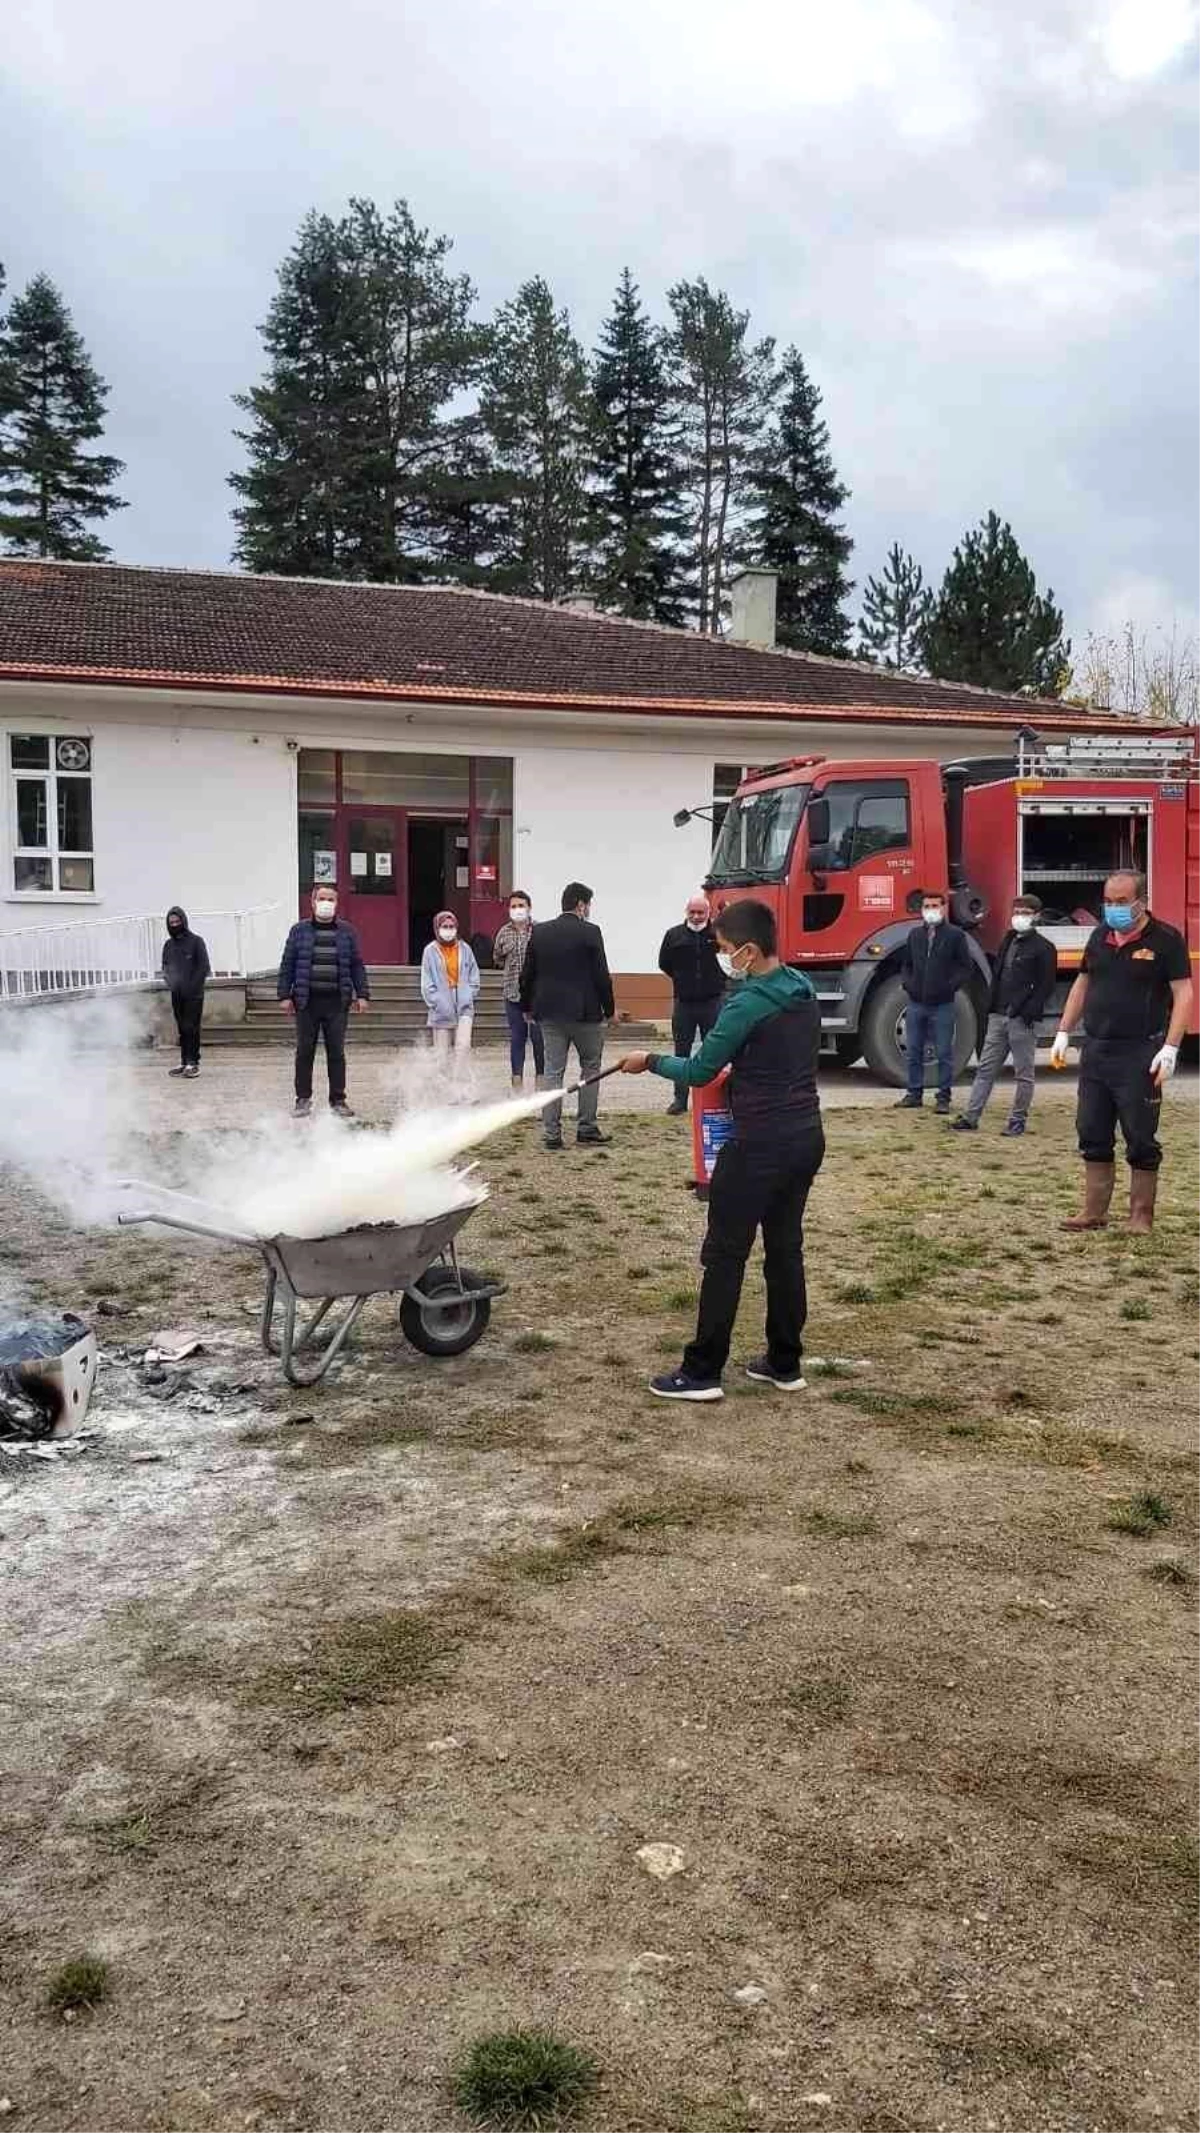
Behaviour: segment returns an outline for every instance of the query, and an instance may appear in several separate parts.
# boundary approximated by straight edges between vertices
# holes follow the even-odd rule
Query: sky
[[[1052,587],[1078,647],[1088,630],[1197,626],[1196,8],[1191,0],[740,0],[337,0],[211,0],[176,11],[152,0],[7,0],[0,66],[0,251],[12,292],[40,270],[58,282],[111,392],[106,447],[124,458],[126,509],[102,530],[120,561],[228,567],[235,393],[256,381],[275,271],[310,207],[338,214],[351,194],[407,198],[419,222],[448,234],[487,311],[542,273],[590,347],[625,264],[658,315],[673,280],[704,274],[751,312],[754,332],[799,345],[823,394],[860,584],[899,539],[937,583],[960,535],[992,508],[1009,520],[1043,587]]]

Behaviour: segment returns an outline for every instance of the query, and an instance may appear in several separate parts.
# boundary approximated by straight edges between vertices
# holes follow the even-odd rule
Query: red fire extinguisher
[[[728,1106],[727,1085],[730,1069],[726,1066],[711,1083],[692,1091],[693,1183],[698,1199],[707,1199],[710,1181],[720,1148],[733,1132],[733,1115]]]

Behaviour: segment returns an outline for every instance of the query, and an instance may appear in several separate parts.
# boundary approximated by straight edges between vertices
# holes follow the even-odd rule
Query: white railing
[[[107,991],[147,985],[159,978],[166,931],[161,914],[148,917],[94,918],[0,934],[0,1001]],[[286,929],[280,905],[273,902],[241,911],[189,912],[189,923],[207,942],[213,976],[244,977],[276,969]]]

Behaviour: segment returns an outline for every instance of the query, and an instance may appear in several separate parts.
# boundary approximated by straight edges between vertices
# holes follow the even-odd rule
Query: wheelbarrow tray
[[[448,1247],[475,1208],[472,1202],[420,1224],[401,1227],[390,1224],[367,1225],[317,1239],[300,1239],[282,1235],[260,1241],[260,1248],[267,1262],[298,1298],[364,1297],[408,1289]]]

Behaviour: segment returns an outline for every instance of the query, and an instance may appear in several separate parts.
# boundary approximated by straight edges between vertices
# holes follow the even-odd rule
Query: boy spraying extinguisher
[[[726,907],[714,922],[721,969],[735,983],[717,1021],[694,1056],[631,1053],[622,1063],[624,1073],[653,1072],[682,1090],[707,1086],[726,1065],[733,1132],[718,1154],[709,1189],[708,1224],[701,1255],[703,1274],[696,1331],[677,1369],[652,1379],[649,1389],[660,1398],[696,1401],[719,1400],[748,1258],[758,1231],[762,1230],[767,1297],[766,1352],[745,1369],[752,1381],[788,1391],[804,1389],[800,1366],[806,1302],[802,1219],[809,1191],[825,1153],[816,1080],[821,1016],[809,979],[779,962],[774,914],[764,903],[748,898]]]

